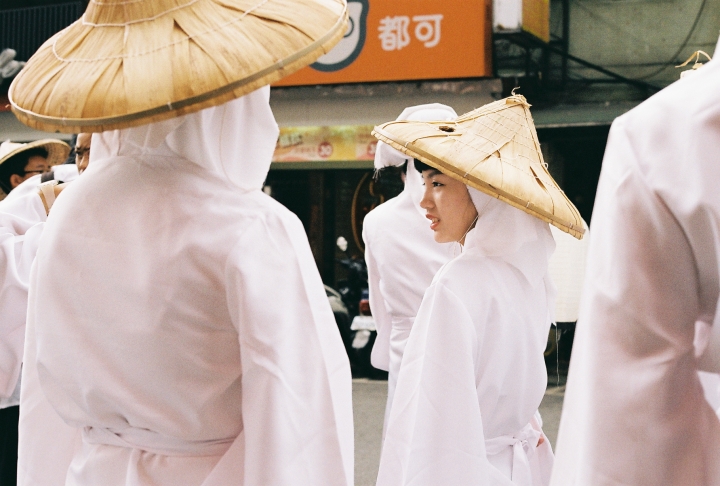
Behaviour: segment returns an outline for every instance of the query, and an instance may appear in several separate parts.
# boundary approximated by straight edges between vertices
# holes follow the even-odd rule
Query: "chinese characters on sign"
[[[409,45],[411,40],[408,30],[410,23],[410,16],[387,16],[380,20],[379,30],[382,49],[386,51],[400,50]],[[441,22],[443,18],[443,14],[436,14],[432,15],[418,15],[412,17],[415,38],[423,44],[425,48],[432,48],[438,45],[441,39]]]
[[[478,78],[492,75],[491,57],[492,13],[493,0],[347,0],[350,23],[345,36],[334,48],[311,65],[277,82],[275,86],[285,86],[446,79]]]

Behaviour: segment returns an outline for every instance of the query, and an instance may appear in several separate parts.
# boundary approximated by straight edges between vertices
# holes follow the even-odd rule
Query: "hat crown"
[[[95,1],[91,0],[82,19],[83,23],[98,26],[117,27],[155,19],[172,11],[188,7],[198,1],[196,0],[106,0]]]
[[[332,48],[346,33],[348,21],[346,0],[92,0],[83,17],[45,42],[13,81],[8,94],[13,111],[20,120],[33,128],[70,133],[103,131],[137,126],[191,113],[235,99],[273,82],[313,62]]]
[[[61,140],[55,139],[42,139],[27,143],[21,143],[6,141],[0,144],[0,165],[23,151],[30,150],[38,147],[42,147],[47,150],[48,154],[47,160],[50,166],[56,165],[65,161],[70,151],[70,146]]]
[[[26,144],[12,142],[10,141],[5,141],[0,144],[0,159],[6,155],[10,153],[15,151],[20,148]]]

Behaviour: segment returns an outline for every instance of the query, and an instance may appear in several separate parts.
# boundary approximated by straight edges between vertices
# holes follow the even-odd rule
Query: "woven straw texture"
[[[466,184],[503,201],[555,226],[581,240],[585,231],[580,214],[549,174],[543,159],[528,104],[523,96],[516,95],[484,106],[459,117],[455,122],[412,122],[394,121],[375,127],[373,133],[378,139]]]
[[[174,117],[224,103],[282,78],[313,62],[332,48],[345,34],[347,27],[346,0],[92,0],[82,18],[47,41],[33,56],[11,85],[9,95],[13,111],[22,122],[36,129],[68,133],[96,132],[140,125]]]
[[[47,163],[52,166],[64,163],[68,156],[71,149],[69,145],[62,140],[52,139],[43,139],[28,143],[15,143],[7,141],[0,144],[0,165],[14,156],[22,152],[38,147],[44,147],[48,152]]]

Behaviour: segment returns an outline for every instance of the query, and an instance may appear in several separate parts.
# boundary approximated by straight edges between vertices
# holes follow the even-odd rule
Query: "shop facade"
[[[368,211],[399,193],[403,188],[399,171],[384,171],[378,176],[372,168],[376,141],[370,133],[374,125],[394,119],[408,106],[437,102],[449,105],[461,114],[500,98],[502,85],[498,79],[448,82],[426,82],[421,85],[393,85],[342,87],[314,88],[303,93],[304,87],[288,92],[283,89],[274,90],[270,101],[282,130],[265,190],[298,215],[305,226],[318,267],[326,284],[334,287],[345,275],[343,268],[336,261],[344,256],[336,247],[335,242],[339,236],[347,238],[349,255],[363,258],[362,219]],[[633,107],[636,103],[621,103],[599,109],[594,105],[581,105],[568,108],[531,108],[545,160],[553,176],[589,224],[608,131],[613,119]],[[308,125],[313,121],[325,125]]]

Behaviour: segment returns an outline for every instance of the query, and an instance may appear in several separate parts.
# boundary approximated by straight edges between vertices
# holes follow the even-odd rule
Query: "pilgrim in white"
[[[0,292],[0,393],[0,484],[15,484],[16,476],[20,390],[20,375],[24,342],[30,269],[35,257],[47,212],[38,191],[41,180],[46,174],[37,173],[50,166],[50,176],[60,175],[70,180],[78,175],[74,165],[57,165],[65,160],[71,147],[59,140],[47,139],[25,144],[6,142],[0,144],[0,185],[9,190],[9,194],[0,202]]]
[[[54,177],[53,171],[58,165],[65,162],[70,151],[70,146],[61,140],[55,139],[44,139],[26,143],[18,143],[7,141],[0,144],[0,187],[1,191],[0,200],[11,194],[16,193],[18,188],[22,185],[26,186],[25,182],[31,179],[36,181],[35,185],[39,184],[40,178],[50,175],[46,180],[50,180]]]
[[[512,126],[496,162],[526,169],[513,182],[524,186],[529,178],[536,185],[533,173],[540,173],[545,186],[557,188],[543,165],[532,126],[527,124],[527,106],[523,98],[515,97],[489,105],[459,118],[457,124],[437,122],[404,126],[391,122],[375,129],[377,137],[416,157],[415,166],[421,171],[426,190],[421,203],[437,242],[460,242],[463,252],[440,269],[424,295],[403,356],[381,458],[378,485],[432,484],[547,485],[552,464],[552,452],[535,415],[545,391],[547,377],[543,354],[552,317],[554,289],[548,274],[548,262],[556,246],[547,223],[498,199],[502,194],[487,195],[463,182],[474,183],[487,177],[478,166],[487,126],[500,117],[506,126]],[[570,210],[571,206],[558,189],[552,194]],[[536,150],[523,152],[518,146],[531,147],[534,140]],[[537,208],[549,206],[540,200],[534,201]],[[532,193],[535,187],[528,185],[524,194]],[[474,166],[466,167],[464,156]],[[580,221],[575,211],[572,222]]]
[[[388,395],[385,417],[387,421],[404,348],[423,295],[438,269],[452,257],[452,245],[436,243],[418,204],[422,196],[422,181],[418,172],[413,170],[413,159],[382,142],[378,142],[375,158],[375,169],[380,170],[386,167],[406,165],[404,190],[396,197],[373,209],[365,218],[363,224],[363,236],[368,274],[369,297],[377,333],[371,356],[373,366],[389,372],[388,381]],[[428,120],[450,120],[458,117],[453,109],[440,103],[407,107],[397,120],[423,121]]]
[[[0,204],[0,266],[3,270],[0,276],[0,314],[3,318],[0,328],[0,345],[4,350],[0,355],[0,409],[19,405],[20,390],[20,370],[24,345],[25,325],[27,310],[27,297],[31,266],[35,257],[44,225],[55,198],[65,186],[56,187],[59,182],[71,182],[79,175],[76,164],[59,164],[66,158],[71,147],[59,140],[43,140],[27,144],[16,144],[5,142],[1,146],[11,148],[14,154],[46,145],[50,167],[49,173],[32,175],[13,188]],[[49,175],[50,180],[44,183],[41,177]]]
[[[720,82],[720,63],[714,59],[694,74],[677,81],[613,123],[603,163],[593,216],[585,290],[575,340],[557,446],[558,455],[552,483],[559,486],[597,484],[720,485],[720,421],[704,397],[697,370],[720,372],[720,317],[717,298],[720,294],[720,168],[717,155],[720,151],[720,95],[716,88]],[[696,328],[710,330],[697,336]]]
[[[32,175],[28,173],[27,178],[12,188],[7,197],[0,201],[0,255],[2,272],[0,274],[0,314],[2,318],[0,329],[0,345],[4,350],[0,355],[0,408],[19,405],[19,391],[18,382],[22,357],[27,309],[27,297],[30,269],[36,253],[43,225],[47,217],[47,210],[38,192],[40,181],[40,174]],[[22,167],[27,167],[28,154],[33,154],[36,149],[42,149],[49,157],[43,163],[64,169],[56,164],[66,158],[71,147],[59,140],[42,140],[28,144],[21,144],[6,142],[0,145],[1,158],[0,166],[6,163],[14,165],[13,158],[20,158]],[[71,169],[60,170],[71,179],[78,173]]]
[[[86,121],[94,131],[90,168],[57,199],[46,226],[31,277],[21,399],[19,481],[21,485],[161,485],[302,484],[347,485],[353,482],[353,436],[349,364],[302,225],[294,215],[261,191],[279,132],[269,105],[269,86],[260,87],[314,60],[341,38],[346,29],[345,2],[311,0],[300,10],[296,2],[274,2],[247,9],[240,2],[198,3],[179,9],[171,2],[152,2],[158,14],[129,22],[127,16],[148,13],[132,3],[119,20],[127,28],[102,31],[114,11],[109,3],[91,3],[83,19],[55,37],[83,38],[77,52],[64,52],[70,66],[88,76],[120,72],[106,52],[95,59],[83,59],[96,43],[118,31],[125,47],[155,45],[144,57],[121,51],[126,76],[155,74],[145,92],[130,100],[122,90],[105,89],[105,103],[93,114],[94,83],[82,83]],[[81,124],[72,116],[60,117],[50,95],[44,107],[22,105],[27,88],[58,93],[69,86],[32,86],[34,69],[47,69],[54,58],[41,48],[12,85],[10,95],[16,113],[28,123]],[[201,19],[216,26],[193,35],[176,30],[171,44],[162,33],[169,24],[191,29]],[[227,68],[226,77],[209,70],[193,71],[198,63],[208,66],[204,51],[215,45],[211,60]],[[158,66],[168,58],[173,66],[171,79],[157,75]],[[221,63],[223,54],[244,62]],[[226,20],[239,15],[236,9],[248,10],[233,23]]]

